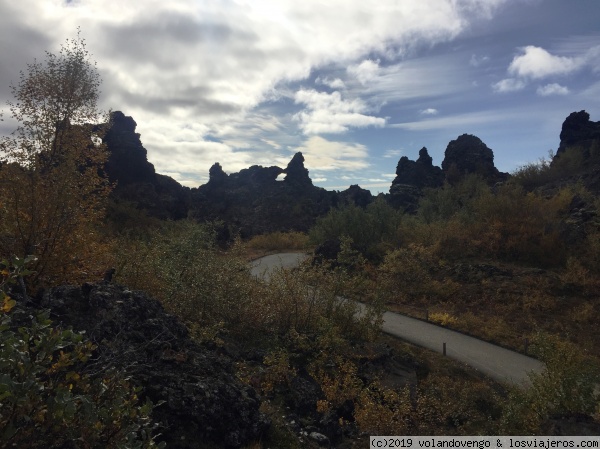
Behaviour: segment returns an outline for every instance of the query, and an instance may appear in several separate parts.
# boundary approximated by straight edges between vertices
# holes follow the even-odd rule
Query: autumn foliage
[[[109,186],[102,173],[102,166],[108,156],[101,142],[102,129],[92,124],[102,122],[97,106],[100,78],[82,39],[67,41],[58,54],[47,53],[45,62],[33,61],[21,75],[18,84],[11,86],[14,100],[8,103],[11,119],[16,125],[14,132],[0,140],[2,163],[0,175],[0,253],[5,257],[36,255],[34,283],[43,284],[82,280],[100,268],[96,266],[102,258],[94,227],[103,214]]]

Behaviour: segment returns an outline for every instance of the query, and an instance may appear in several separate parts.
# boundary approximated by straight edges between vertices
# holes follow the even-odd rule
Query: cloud
[[[561,95],[565,95],[569,93],[569,89],[556,83],[548,84],[547,85],[538,87],[537,92],[538,95],[542,96]]]
[[[294,116],[300,122],[300,126],[305,134],[336,133],[342,133],[348,131],[349,127],[385,126],[385,119],[363,114],[369,108],[360,99],[348,100],[342,99],[340,92],[336,91],[330,93],[301,89],[295,95],[295,103],[307,105],[307,111],[301,111]]]
[[[536,46],[527,46],[521,49],[522,54],[515,57],[509,66],[508,71],[510,74],[521,77],[536,79],[544,78],[550,76],[569,74],[580,69],[585,63],[585,58],[581,57],[566,57],[553,55],[544,49]]]
[[[379,60],[375,61],[371,60],[363,60],[360,64],[356,65],[352,65],[347,68],[347,72],[355,77],[362,85],[366,84],[377,77],[380,69],[379,64]]]
[[[452,115],[413,122],[398,123],[387,125],[391,128],[396,128],[413,131],[424,131],[445,129],[454,131],[468,129],[474,126],[489,123],[499,123],[511,119],[520,120],[531,115],[530,111],[525,111],[516,113],[513,111],[509,114],[501,110],[494,110],[492,111],[481,111],[469,113]]]
[[[527,83],[520,79],[511,78],[507,78],[496,83],[492,85],[493,90],[496,92],[502,93],[518,91],[524,89]]]
[[[333,89],[345,89],[346,87],[345,83],[339,78],[331,79],[327,77],[323,78],[318,77],[315,81],[316,84],[322,84],[327,86]]]
[[[386,93],[400,98],[452,89],[452,83],[445,83],[447,73],[424,76],[422,71],[404,65],[401,73],[386,72],[376,61],[380,58],[390,62],[420,45],[428,46],[452,40],[479,18],[486,17],[506,0],[421,0],[417,2],[379,1],[366,8],[363,2],[353,0],[307,1],[287,0],[225,0],[217,2],[145,0],[143,4],[110,0],[49,1],[40,6],[39,0],[21,0],[17,2],[0,2],[0,43],[3,59],[0,69],[0,79],[18,80],[18,70],[35,57],[44,58],[43,50],[56,51],[66,38],[74,36],[79,25],[104,80],[101,107],[121,111],[135,118],[150,159],[159,172],[203,174],[217,158],[234,170],[242,164],[279,154],[272,141],[285,147],[298,144],[299,137],[279,128],[269,131],[245,120],[278,95],[278,89],[308,78],[313,71],[334,64],[340,67],[352,67],[355,83],[365,82],[378,95],[385,98],[387,87],[401,87]],[[386,120],[370,115],[365,102],[339,97],[328,106],[346,105],[348,109],[339,111],[331,118],[318,115],[330,113],[330,107],[306,109],[298,122],[304,132],[342,132],[352,127],[382,126]],[[176,142],[189,126],[194,130],[196,141]],[[325,84],[334,89],[342,89],[342,79],[336,77]],[[7,99],[11,91],[4,84],[0,89],[0,96]],[[193,127],[202,123],[202,130]]]
[[[426,108],[428,109],[421,110],[420,113],[422,115],[437,115],[439,111],[437,109],[433,108]]]
[[[479,66],[489,62],[490,58],[487,56],[478,56],[474,54],[473,53],[469,61],[469,65],[473,66],[474,67],[479,67]]]
[[[383,155],[384,158],[396,158],[402,154],[402,150],[398,150],[386,150]]]
[[[340,170],[344,171],[363,170],[369,166],[367,148],[363,145],[355,143],[332,141],[323,138],[319,136],[312,136],[306,140],[303,144],[293,150],[296,151],[301,151],[305,159],[305,164],[309,170],[317,170],[321,171]]]
[[[350,82],[347,82],[350,92],[369,96],[371,103],[379,105],[391,102],[404,101],[419,98],[433,98],[448,95],[455,95],[463,91],[470,91],[472,88],[467,70],[464,63],[451,54],[446,53],[440,55],[421,57],[404,60],[402,62],[380,67],[376,74],[371,78],[366,86],[356,82],[357,86],[350,86]]]

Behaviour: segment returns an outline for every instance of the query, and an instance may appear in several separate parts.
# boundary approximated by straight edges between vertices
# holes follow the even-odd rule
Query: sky
[[[388,191],[400,156],[415,160],[421,147],[427,147],[435,165],[441,165],[448,143],[464,133],[476,135],[494,151],[496,168],[508,172],[546,156],[558,147],[562,122],[573,111],[587,110],[593,121],[600,121],[600,0],[591,0],[351,0],[18,0],[0,0],[0,104],[11,99],[10,84],[18,82],[19,72],[35,59],[44,60],[44,51],[57,52],[67,39],[76,37],[78,26],[103,80],[100,106],[105,110],[118,110],[134,118],[149,159],[157,170],[192,188],[207,182],[209,167],[218,161],[227,174],[255,165],[285,167],[295,153],[301,151],[314,184],[332,190],[344,190],[354,183],[375,193]],[[0,122],[0,133],[8,133],[12,122]]]

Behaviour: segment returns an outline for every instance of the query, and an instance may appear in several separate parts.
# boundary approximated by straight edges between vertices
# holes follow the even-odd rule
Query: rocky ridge
[[[110,155],[105,171],[116,185],[113,195],[116,199],[128,202],[158,218],[178,219],[188,217],[201,221],[220,221],[224,223],[223,234],[225,238],[236,233],[247,236],[277,231],[306,231],[332,207],[349,202],[365,207],[375,199],[370,192],[355,185],[342,192],[330,191],[314,186],[305,165],[302,153],[296,153],[285,168],[254,165],[237,173],[227,174],[217,161],[209,170],[209,182],[191,190],[181,185],[171,178],[156,173],[153,165],[148,161],[133,119],[118,111],[111,114],[111,125],[105,139]],[[464,134],[448,143],[441,166],[435,166],[425,147],[421,149],[417,160],[413,161],[404,156],[398,162],[396,173],[386,200],[395,207],[410,213],[415,211],[425,188],[440,188],[446,182],[453,184],[469,174],[479,175],[491,185],[505,181],[510,176],[495,168],[493,151],[475,135]],[[560,158],[568,148],[574,148],[581,153],[584,162],[600,158],[600,122],[591,122],[586,111],[571,113],[564,122],[560,136],[560,144],[555,159]],[[595,192],[600,192],[600,172],[598,163],[588,164],[588,171],[581,176],[585,185]]]
[[[240,233],[242,237],[277,231],[307,231],[314,223],[317,217],[323,215],[338,202],[337,193],[314,186],[305,167],[303,153],[296,153],[285,169],[276,166],[266,167],[255,165],[238,173],[227,175],[218,163],[213,164],[209,172],[210,177],[208,183],[192,190],[189,216],[199,221],[223,220],[231,231]],[[279,175],[285,175],[282,181]]]

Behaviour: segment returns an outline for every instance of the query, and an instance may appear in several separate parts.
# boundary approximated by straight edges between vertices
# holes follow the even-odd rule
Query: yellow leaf
[[[7,296],[4,299],[2,306],[0,309],[3,312],[8,313],[16,305],[16,301]]]

